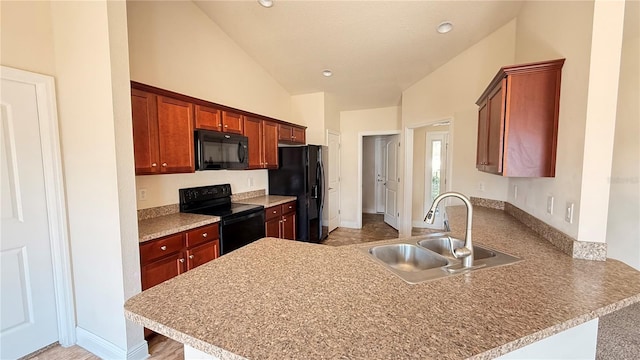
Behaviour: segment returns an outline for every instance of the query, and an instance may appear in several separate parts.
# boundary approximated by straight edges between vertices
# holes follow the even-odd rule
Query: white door
[[[376,213],[385,213],[385,181],[386,177],[385,158],[385,152],[386,137],[378,137],[375,141],[375,170],[376,174],[375,193],[375,207]]]
[[[398,229],[398,216],[399,218],[397,203],[399,179],[398,170],[398,153],[399,146],[398,135],[389,136],[385,144],[385,167],[386,171],[385,182],[385,203],[384,222],[396,229]]]
[[[3,78],[1,85],[1,105],[0,147],[1,227],[0,256],[1,277],[0,358],[4,359],[21,357],[59,340],[57,318],[52,255],[44,174],[36,87],[32,85]]]
[[[446,185],[447,181],[446,177],[447,171],[446,167],[447,161],[447,152],[448,132],[426,132],[426,138],[425,161],[425,171],[424,200],[423,213],[426,214],[430,208],[435,198],[440,194],[446,191]],[[424,223],[424,227],[439,229],[444,228],[444,209],[447,203],[443,202],[438,206],[436,213],[436,217],[433,224]]]
[[[328,231],[331,232],[339,226],[340,220],[340,200],[339,196],[340,192],[340,134],[332,131],[327,131],[327,141],[329,154],[328,167],[328,206],[329,212]]]

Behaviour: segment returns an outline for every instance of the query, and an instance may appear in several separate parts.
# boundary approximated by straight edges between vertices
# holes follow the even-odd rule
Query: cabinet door
[[[135,89],[131,89],[131,98],[133,126],[134,157],[135,163],[135,171],[136,175],[149,174],[154,174],[159,172],[158,131],[156,111],[156,96],[146,92]]]
[[[195,106],[195,129],[204,129],[216,131],[222,131],[222,126],[221,111],[215,108],[198,105]]]
[[[185,260],[182,251],[171,256],[148,264],[142,267],[141,272],[142,290],[145,290],[172,278],[184,272],[184,265]]]
[[[280,232],[280,227],[281,221],[280,217],[274,219],[268,220],[265,223],[265,236],[268,237],[273,237],[277,238],[281,237]]]
[[[489,94],[488,103],[488,122],[487,155],[485,167],[485,171],[498,174],[502,173],[503,152],[505,104],[504,91],[506,79]]]
[[[295,228],[296,214],[294,213],[290,213],[282,216],[282,232],[281,237],[285,239],[295,240],[296,236],[295,232]]]
[[[293,142],[301,144],[305,144],[306,141],[305,136],[305,130],[304,128],[294,127],[296,126],[292,127],[292,140]]]
[[[277,124],[269,121],[263,121],[262,123],[263,135],[262,140],[263,138],[262,146],[264,165],[265,168],[274,169],[278,169],[278,128]]]
[[[223,118],[222,122],[223,126],[223,132],[234,133],[242,135],[244,134],[243,129],[243,116],[239,114],[223,111]]]
[[[244,131],[245,135],[248,139],[249,154],[248,163],[250,169],[259,169],[264,167],[264,162],[262,154],[262,143],[263,137],[261,120],[259,119],[249,117],[245,117],[244,122]]]
[[[484,171],[485,165],[487,158],[488,122],[488,105],[486,101],[480,105],[478,116],[478,125],[477,148],[477,156],[476,165],[477,169]]]
[[[282,124],[278,124],[278,140],[283,141],[289,142],[292,141],[293,131],[292,127],[289,125]]]
[[[210,261],[219,257],[219,240],[215,240],[203,244],[191,249],[187,250],[186,254],[187,260],[187,270],[190,270],[194,268]]]
[[[168,173],[194,172],[195,168],[194,163],[193,114],[193,104],[162,96],[157,96],[157,102],[159,143],[161,167],[161,173]]]

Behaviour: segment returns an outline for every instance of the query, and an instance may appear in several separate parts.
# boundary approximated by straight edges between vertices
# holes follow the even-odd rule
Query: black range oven
[[[245,204],[231,202],[231,189],[230,184],[225,184],[181,189],[179,190],[180,204],[180,212],[219,216],[221,218],[220,225],[220,240],[221,256],[266,236],[265,231],[264,206]]]

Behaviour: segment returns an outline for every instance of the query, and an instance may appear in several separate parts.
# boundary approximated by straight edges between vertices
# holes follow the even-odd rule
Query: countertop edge
[[[640,294],[635,295],[592,311],[588,313],[575,317],[555,325],[541,330],[495,348],[491,349],[479,354],[466,358],[469,360],[486,360],[493,359],[535,343],[539,341],[585,323],[616,311],[636,303],[640,303]]]
[[[186,231],[200,227],[216,223],[220,221],[220,218],[212,215],[210,219],[204,219],[191,223],[168,229],[157,231],[152,233],[148,233],[143,236],[139,236],[139,244],[154,240],[170,235]],[[171,216],[170,214],[165,216]]]
[[[140,315],[131,312],[125,308],[124,314],[126,319],[143,326],[155,332],[194,348],[216,357],[220,360],[247,360],[247,358],[241,356],[206,342],[202,341],[172,328],[167,327],[157,322]]]

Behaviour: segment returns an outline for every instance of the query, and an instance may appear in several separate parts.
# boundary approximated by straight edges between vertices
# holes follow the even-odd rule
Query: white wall
[[[610,182],[609,214],[608,218],[607,235],[608,256],[622,261],[640,270],[640,120],[640,66],[640,40],[638,34],[638,2],[627,2],[625,11],[624,38],[621,63],[617,107],[617,114],[612,168]]]
[[[296,123],[307,126],[305,137],[306,137],[306,143],[311,144],[323,145],[326,141],[325,126],[325,94],[322,92],[291,96],[292,118]]]
[[[290,95],[260,66],[250,57],[191,1],[128,1],[127,5],[129,32],[130,72],[133,80],[225,105],[295,123],[296,119],[291,117],[292,107]],[[209,171],[190,174],[136,176],[136,190],[147,189],[147,201],[138,201],[138,209],[178,203],[178,189],[184,187],[226,183],[230,182],[234,193],[267,188],[267,170],[249,171]],[[253,179],[254,186],[248,186]]]
[[[352,227],[357,223],[358,213],[357,215],[358,204],[358,188],[362,185],[358,183],[358,152],[359,134],[374,131],[396,131],[400,129],[401,116],[399,107],[382,108],[340,112],[340,126],[342,150],[341,157],[341,226],[346,227]]]
[[[508,23],[490,35],[466,50],[403,92],[402,109],[402,124],[404,128],[445,118],[454,118],[451,141],[452,171],[451,185],[453,190],[472,196],[501,200],[506,200],[508,179],[498,176],[477,171],[475,167],[477,135],[477,107],[475,102],[501,67],[513,63],[515,47],[515,34],[516,24],[515,20]],[[479,182],[484,182],[485,191],[479,191]],[[413,160],[424,163],[424,155]],[[418,139],[414,134],[414,141],[425,141]]]

